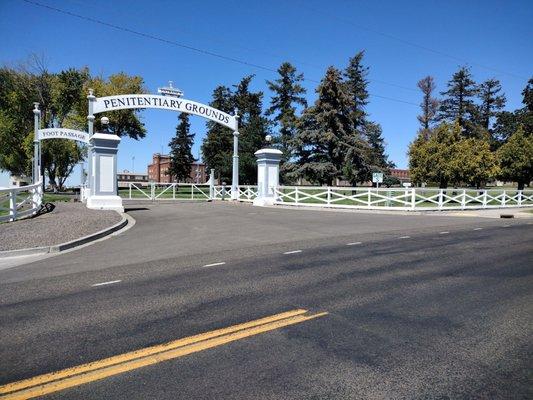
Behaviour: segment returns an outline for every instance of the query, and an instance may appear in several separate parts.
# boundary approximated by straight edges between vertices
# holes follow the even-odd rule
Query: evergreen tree
[[[203,159],[206,164],[208,169],[214,169],[220,183],[224,181],[228,183],[231,179],[232,173],[233,133],[230,129],[212,121],[208,120],[206,123],[207,132],[202,145],[202,151]],[[230,89],[225,86],[218,86],[213,92],[210,106],[227,113],[233,113],[234,107],[233,100],[233,96]]]
[[[522,102],[524,107],[516,110],[513,112],[503,111],[499,113],[493,130],[498,145],[506,143],[509,138],[522,126],[526,136],[533,134],[533,78],[531,78],[522,92],[523,98]]]
[[[303,81],[303,74],[298,74],[295,67],[288,62],[284,62],[278,69],[279,78],[274,81],[267,81],[268,88],[274,93],[271,99],[270,106],[267,111],[267,115],[274,115],[274,123],[277,125],[279,134],[278,139],[281,151],[283,152],[281,168],[283,172],[284,163],[291,160],[293,153],[292,145],[296,129],[298,118],[296,115],[296,106],[300,106],[307,107],[307,101],[303,96],[306,92],[305,88],[299,83]]]
[[[236,85],[233,96],[233,103],[239,114],[239,182],[245,184],[251,184],[256,182],[257,178],[257,170],[255,152],[261,148],[264,142],[264,138],[269,132],[269,122],[262,112],[262,104],[263,92],[251,92],[249,86],[254,76],[250,75],[245,77]]]
[[[461,67],[453,76],[447,85],[448,89],[440,94],[445,97],[440,103],[438,118],[441,121],[446,121],[450,123],[457,121],[462,129],[465,136],[470,137],[477,135],[475,124],[477,113],[477,108],[473,100],[477,94],[477,88],[470,71],[468,67]]]
[[[313,182],[331,185],[335,179],[340,177],[347,172],[351,173],[350,178],[355,179],[360,171],[366,166],[363,153],[360,151],[361,139],[354,134],[353,122],[350,116],[351,106],[351,100],[346,90],[346,86],[342,80],[340,71],[333,67],[329,67],[317,90],[318,98],[314,105],[305,110],[300,121],[295,139],[298,159],[294,174],[299,177],[304,177]]]
[[[423,99],[420,105],[423,114],[416,116],[421,125],[425,137],[428,138],[430,133],[430,129],[435,122],[438,109],[439,103],[437,99],[433,97],[433,92],[436,87],[433,76],[426,76],[417,83],[418,88],[422,91],[423,95]]]
[[[382,133],[382,129],[380,125],[376,123],[370,122],[366,124],[365,132],[370,151],[368,158],[368,161],[370,170],[383,172],[388,174],[390,169],[395,167],[394,163],[388,160],[388,156],[385,151],[385,142]]]
[[[506,98],[504,94],[499,94],[501,91],[501,85],[499,81],[493,78],[486,81],[479,85],[478,92],[478,96],[481,102],[478,108],[478,115],[479,119],[478,123],[486,130],[490,132],[491,130],[491,121],[503,108],[506,102]]]
[[[368,75],[369,68],[364,66],[362,62],[364,55],[364,51],[359,51],[354,57],[350,58],[349,63],[344,72],[346,91],[350,99],[350,118],[352,122],[354,130],[361,132],[366,122],[367,114],[365,108],[368,103],[369,94],[367,89],[368,85],[367,75]]]
[[[191,164],[196,161],[192,154],[192,147],[194,138],[194,134],[190,134],[190,124],[188,114],[184,113],[179,113],[179,123],[176,128],[176,135],[171,140],[169,144],[170,150],[170,165],[167,171],[167,174],[175,178],[177,182],[186,182],[190,177],[192,165]]]

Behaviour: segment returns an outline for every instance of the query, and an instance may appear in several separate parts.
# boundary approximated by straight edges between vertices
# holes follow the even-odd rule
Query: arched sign
[[[56,139],[66,139],[79,141],[85,143],[89,143],[89,134],[86,132],[71,129],[61,128],[48,128],[46,129],[39,129],[38,131],[37,140]]]
[[[197,102],[181,98],[147,94],[128,94],[124,95],[119,95],[95,98],[93,102],[93,114],[116,110],[127,109],[155,108],[171,110],[200,116],[206,118],[229,128],[235,131],[237,130],[237,121],[236,117],[214,108]]]

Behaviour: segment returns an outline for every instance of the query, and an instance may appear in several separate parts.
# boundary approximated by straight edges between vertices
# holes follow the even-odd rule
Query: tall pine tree
[[[417,83],[418,88],[423,92],[423,99],[420,105],[422,113],[416,117],[420,123],[424,138],[428,139],[430,134],[430,130],[435,122],[439,103],[437,99],[433,95],[436,85],[432,76],[426,76]]]
[[[208,169],[214,169],[217,177],[220,183],[224,181],[229,182],[232,175],[233,133],[230,129],[210,120],[206,122],[207,132],[202,145],[202,151],[203,159],[206,164]],[[224,86],[218,86],[213,92],[212,97],[211,106],[227,113],[233,113],[234,109],[233,95],[228,87]]]
[[[350,114],[351,99],[346,91],[346,86],[342,80],[340,71],[333,67],[329,67],[317,90],[318,98],[314,105],[306,109],[299,124],[295,140],[298,158],[297,165],[294,174],[300,177],[304,177],[312,182],[331,185],[336,178],[340,178],[348,165],[353,173],[357,173],[362,156],[357,147],[358,143],[354,134],[353,124]]]
[[[383,172],[388,174],[390,169],[395,167],[394,163],[388,160],[388,156],[385,150],[385,142],[382,133],[382,128],[378,123],[368,122],[366,128],[366,136],[370,151],[368,158],[368,165],[371,170]]]
[[[439,121],[446,121],[450,123],[458,122],[463,131],[464,136],[471,137],[476,135],[477,108],[474,100],[477,93],[477,86],[473,79],[469,68],[465,67],[461,67],[453,76],[447,85],[448,89],[440,94],[445,97],[440,104],[438,117]]]
[[[176,179],[177,182],[185,182],[189,179],[193,162],[196,161],[192,154],[192,147],[194,138],[194,134],[190,134],[190,124],[188,114],[184,113],[179,113],[179,123],[176,128],[176,134],[174,138],[172,138],[169,144],[170,150],[170,165],[167,171],[167,174]]]
[[[304,79],[303,74],[298,74],[295,67],[288,62],[284,62],[278,69],[279,78],[274,81],[267,81],[268,88],[274,93],[271,99],[270,106],[267,111],[267,115],[274,116],[273,120],[278,130],[278,140],[281,152],[283,152],[281,169],[283,173],[285,163],[291,160],[293,153],[293,141],[296,130],[296,126],[298,119],[296,112],[296,106],[307,107],[307,102],[304,96],[306,92],[305,88],[300,84]]]
[[[257,171],[256,160],[254,153],[263,146],[265,136],[269,133],[269,120],[263,115],[262,106],[263,92],[254,92],[250,91],[250,84],[254,75],[245,76],[235,87],[233,98],[233,103],[239,114],[239,182],[245,184],[251,184],[256,183],[257,177]]]
[[[368,103],[369,94],[367,89],[368,85],[367,75],[368,75],[369,68],[363,65],[364,51],[359,51],[354,57],[350,58],[349,63],[344,72],[346,91],[350,99],[350,118],[352,122],[354,130],[361,132],[366,122],[367,114],[365,108]]]
[[[481,102],[478,108],[478,123],[487,131],[491,132],[491,123],[493,118],[497,116],[500,111],[504,108],[506,102],[506,98],[504,94],[500,93],[502,89],[499,81],[493,78],[481,83],[478,88],[478,96]]]

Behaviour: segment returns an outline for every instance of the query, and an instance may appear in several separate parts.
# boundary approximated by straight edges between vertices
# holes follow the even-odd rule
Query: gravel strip
[[[77,239],[97,232],[120,222],[121,216],[114,211],[103,211],[87,209],[85,205],[80,203],[57,202],[52,212],[32,218],[0,224],[0,251],[56,245]]]

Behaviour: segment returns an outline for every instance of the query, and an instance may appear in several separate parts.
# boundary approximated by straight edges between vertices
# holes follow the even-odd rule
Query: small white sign
[[[383,181],[383,173],[376,173],[376,172],[372,174],[372,182],[375,183],[382,183]]]
[[[46,129],[40,129],[38,132],[38,140],[55,139],[65,139],[74,140],[86,143],[90,142],[89,141],[89,136],[87,132],[80,131],[71,129],[61,128],[48,128]]]

